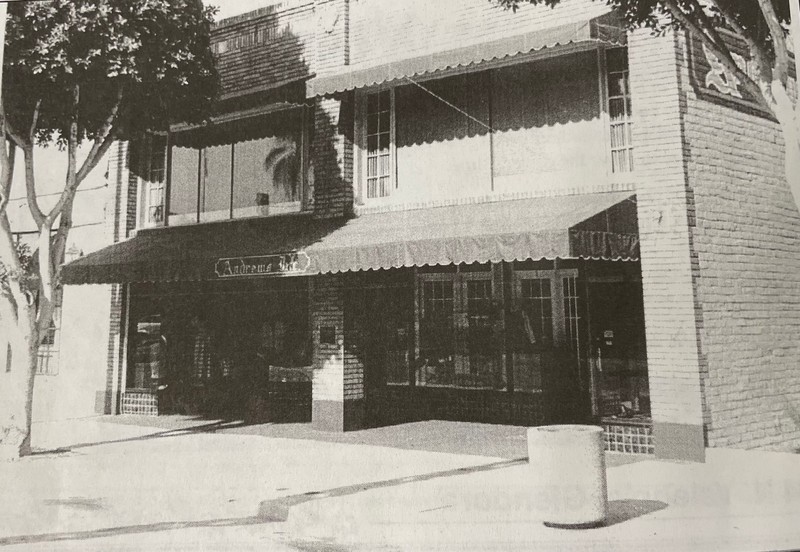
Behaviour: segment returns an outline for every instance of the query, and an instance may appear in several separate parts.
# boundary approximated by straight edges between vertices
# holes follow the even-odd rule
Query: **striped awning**
[[[140,231],[137,236],[88,255],[64,266],[61,275],[65,284],[213,280],[244,277],[294,276],[407,267],[557,258],[588,258],[612,260],[636,260],[639,255],[635,197],[629,192],[597,193],[491,202],[402,211],[366,214],[348,219],[315,220],[309,215],[289,215]]]
[[[611,11],[602,16],[572,22],[492,41],[395,61],[388,63],[315,77],[307,82],[307,97],[323,96],[360,88],[467,67],[473,67],[477,70],[491,62],[514,56],[528,54],[545,49],[554,49],[576,45],[594,46],[599,43],[621,45],[626,43],[626,32],[619,18]]]

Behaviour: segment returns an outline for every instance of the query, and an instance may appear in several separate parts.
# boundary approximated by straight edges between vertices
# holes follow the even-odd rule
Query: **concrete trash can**
[[[532,475],[536,503],[545,525],[552,527],[569,528],[586,528],[602,526],[607,518],[608,504],[603,428],[589,425],[552,425],[528,428],[529,471]]]

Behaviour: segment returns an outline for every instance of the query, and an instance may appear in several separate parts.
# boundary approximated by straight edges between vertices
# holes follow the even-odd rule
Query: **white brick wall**
[[[686,132],[689,183],[694,192],[697,221],[694,241],[701,275],[696,289],[703,308],[703,352],[708,361],[707,402],[708,437],[710,446],[793,448],[800,446],[800,428],[791,419],[791,408],[800,409],[800,218],[783,176],[783,146],[776,122],[698,98],[693,89],[687,85]]]
[[[687,194],[681,113],[683,106],[679,92],[680,82],[676,67],[679,55],[674,36],[653,37],[645,29],[631,34],[629,41],[630,75],[634,116],[633,138],[636,174],[644,302],[645,312],[649,378],[653,418],[655,422],[695,425],[702,425],[702,399],[698,345],[698,316],[694,295],[696,268],[693,264],[687,212]]]

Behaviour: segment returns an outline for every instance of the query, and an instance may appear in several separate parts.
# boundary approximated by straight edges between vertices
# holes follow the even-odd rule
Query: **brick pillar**
[[[350,0],[315,0],[314,9],[316,20],[316,44],[313,70],[319,75],[340,70],[350,63],[349,25],[350,15]]]
[[[118,141],[109,151],[108,183],[111,194],[106,212],[111,215],[106,217],[107,229],[114,243],[129,236],[135,225],[137,188],[135,175],[130,172],[131,157],[129,143]],[[113,284],[111,294],[111,300],[106,382],[106,399],[102,413],[109,414],[119,413],[120,397],[124,376],[124,357],[125,307],[126,295],[123,285]]]
[[[314,216],[318,218],[343,217],[350,214],[353,209],[353,144],[354,110],[352,93],[348,93],[337,99],[329,98],[318,99],[315,111],[315,129],[312,147],[312,157],[314,174],[313,207]]]
[[[363,368],[359,361],[348,351],[344,326],[343,284],[341,275],[322,275],[314,279],[311,295],[314,352],[313,360],[312,409],[312,423],[315,428],[328,431],[344,431],[363,428],[365,424],[363,382]]]
[[[696,283],[699,273],[692,235],[694,200],[687,183],[683,118],[685,98],[681,93],[681,78],[679,70],[683,54],[673,33],[654,38],[647,29],[631,33],[629,41],[630,79],[635,122],[633,138],[637,184],[638,212],[649,376],[655,452],[658,457],[703,460],[705,447],[701,356],[699,346],[702,316],[696,297]]]

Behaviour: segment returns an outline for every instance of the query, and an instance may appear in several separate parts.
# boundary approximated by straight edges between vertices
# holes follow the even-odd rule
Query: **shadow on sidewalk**
[[[323,491],[312,491],[301,494],[264,501],[260,504],[258,516],[266,522],[283,522],[288,520],[289,513],[292,507],[316,500],[341,497],[375,489],[392,487],[412,483],[447,477],[457,476],[506,468],[526,463],[527,457],[473,466],[459,468],[368,483],[364,483],[340,487]]]
[[[604,525],[606,527],[615,525],[667,508],[668,504],[660,501],[652,500],[630,499],[614,500],[608,503],[608,516]]]
[[[369,483],[341,487],[324,491],[315,491],[262,502],[255,516],[192,521],[164,522],[79,531],[0,537],[0,546],[101,538],[132,534],[175,530],[189,528],[243,526],[287,521],[290,507],[314,500],[349,495],[373,489],[387,487],[439,478],[510,467],[527,462],[526,457],[489,464],[430,473]]]
[[[112,444],[141,441],[202,433],[213,433],[227,429],[239,428],[250,424],[240,420],[218,420],[200,425],[169,429],[164,431],[133,437],[92,442],[79,443],[48,450],[40,449],[35,450],[29,455],[33,457],[46,455],[65,454],[78,449]]]
[[[4,546],[50,542],[93,539],[136,534],[176,530],[190,528],[219,527],[228,527],[261,524],[265,521],[256,515],[251,517],[228,518],[195,521],[163,522],[80,531],[49,533],[34,535],[24,535],[5,537],[0,537],[0,546]]]
[[[91,530],[14,536],[0,538],[0,546],[101,538],[132,534],[176,530],[189,528],[228,527],[275,523],[287,521],[292,507],[313,501],[346,496],[375,489],[392,487],[441,478],[465,475],[507,468],[527,463],[527,457],[485,464],[346,486],[320,491],[314,491],[260,502],[257,514],[253,516],[192,521],[162,522]],[[605,527],[614,525],[664,509],[669,505],[661,501],[628,499],[610,501],[609,506],[609,514]],[[225,423],[224,422],[180,430],[185,431],[190,429],[208,431],[210,426],[218,426]],[[155,438],[167,436],[176,432],[171,431],[141,438]]]

